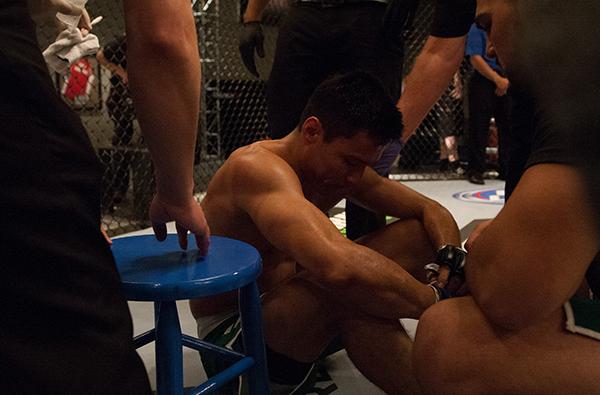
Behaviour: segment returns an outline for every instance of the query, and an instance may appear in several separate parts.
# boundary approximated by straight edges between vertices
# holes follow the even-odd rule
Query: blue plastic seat
[[[251,394],[264,395],[269,393],[258,288],[256,282],[262,267],[261,257],[255,248],[245,243],[224,237],[212,236],[208,255],[202,258],[197,249],[181,250],[178,244],[177,235],[169,235],[164,242],[158,242],[152,234],[114,239],[112,247],[126,298],[132,301],[152,301],[155,305],[155,328],[134,338],[136,349],[156,340],[157,390],[158,395],[179,395],[184,393],[183,376],[182,346],[210,353],[233,365],[191,390],[187,394],[210,394],[228,382],[244,373],[248,373],[248,387]],[[181,333],[175,300],[190,299],[218,294],[239,289],[239,304],[245,355],[203,341]],[[188,246],[196,246],[191,235]]]

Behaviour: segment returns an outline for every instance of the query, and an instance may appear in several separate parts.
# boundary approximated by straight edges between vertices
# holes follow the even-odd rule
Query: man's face
[[[486,31],[488,35],[488,39],[495,53],[505,70],[510,74],[515,65],[515,56],[516,44],[514,35],[519,21],[516,0],[478,0],[477,5],[477,9],[475,21],[478,26]]]
[[[366,167],[374,164],[382,154],[383,147],[377,146],[367,133],[361,131],[350,138],[338,137],[328,141],[321,138],[309,147],[305,160],[305,167],[308,171],[313,182],[318,185],[320,192],[327,194],[344,194],[350,192],[355,183],[361,178]]]

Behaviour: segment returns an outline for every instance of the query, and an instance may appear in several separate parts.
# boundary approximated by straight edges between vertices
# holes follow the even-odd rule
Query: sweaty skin
[[[356,300],[366,314],[387,318],[416,317],[434,301],[432,290],[417,280],[395,262],[382,254],[345,239],[324,214],[343,198],[351,199],[375,210],[404,219],[418,219],[423,225],[431,246],[437,248],[446,243],[457,244],[460,238],[457,226],[448,211],[435,202],[397,183],[378,176],[366,165],[377,161],[381,151],[364,132],[352,139],[337,139],[332,142],[312,142],[309,133],[297,130],[284,139],[259,142],[237,150],[213,177],[202,205],[212,232],[245,241],[257,248],[263,257],[263,272],[259,280],[260,292],[267,293],[305,269],[318,284],[327,287],[347,300]],[[210,300],[191,301],[192,311],[195,317],[213,314],[235,306],[235,295],[231,294]],[[405,262],[402,266],[421,275],[422,262]]]

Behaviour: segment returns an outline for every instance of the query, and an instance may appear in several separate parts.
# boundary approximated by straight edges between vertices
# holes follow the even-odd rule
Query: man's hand
[[[127,72],[124,68],[120,67],[119,67],[115,70],[115,74],[119,77],[121,81],[124,85],[128,85],[128,76]]]
[[[489,219],[478,224],[471,233],[465,243],[465,248],[468,252],[469,251],[471,250],[476,240],[485,230],[492,222],[494,220],[490,219]]]
[[[506,78],[502,77],[498,77],[495,81],[496,87],[495,94],[500,97],[506,95],[507,91],[509,87],[509,80]]]
[[[178,206],[167,203],[156,194],[151,203],[149,215],[156,238],[160,241],[165,240],[167,235],[166,223],[170,221],[175,221],[179,242],[182,249],[187,249],[187,237],[188,231],[194,234],[197,246],[202,255],[206,255],[208,251],[210,231],[202,209],[198,202],[191,196],[186,204],[182,206]]]
[[[259,21],[250,21],[242,24],[239,34],[239,49],[243,62],[245,66],[251,74],[258,78],[259,76],[256,66],[254,55],[255,51],[258,56],[262,58],[265,56],[263,42],[264,44],[264,37],[261,25]]]
[[[102,224],[101,222],[100,226],[100,230],[104,238],[109,245],[112,245],[112,241],[106,230]]]
[[[90,18],[85,8],[74,5],[67,0],[28,0],[28,5],[31,16],[34,21],[39,24],[47,22],[52,22],[56,20],[56,13],[59,12],[68,15],[81,15],[78,28],[87,30],[88,32],[92,30]]]

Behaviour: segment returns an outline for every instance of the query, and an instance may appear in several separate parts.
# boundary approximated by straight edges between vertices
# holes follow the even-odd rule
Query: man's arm
[[[249,0],[246,10],[243,17],[243,22],[260,22],[263,12],[270,0]]]
[[[124,0],[126,14],[129,80],[139,122],[154,163],[157,191],[150,208],[150,216],[157,238],[163,239],[167,236],[165,222],[175,220],[182,248],[186,247],[186,235],[188,230],[195,234],[198,246],[205,253],[208,246],[208,229],[202,210],[193,197],[193,171],[194,153],[198,123],[200,92],[200,64],[195,26],[190,3],[186,0],[161,1],[157,0]]]
[[[405,87],[397,106],[403,115],[404,129],[401,139],[405,142],[411,137],[422,120],[427,114],[433,105],[448,86],[454,73],[458,68],[463,58],[465,43],[465,36],[453,38],[445,38],[429,36],[411,71],[405,81]]]
[[[371,168],[366,168],[364,174],[349,198],[359,204],[375,212],[392,216],[402,219],[414,218],[420,221],[428,234],[431,243],[435,248],[439,248],[446,244],[461,246],[460,232],[454,219],[448,210],[435,201],[409,188],[402,184],[377,175]]]
[[[496,96],[504,96],[508,89],[509,85],[509,81],[507,78],[503,77],[496,72],[493,68],[489,66],[482,56],[478,55],[470,55],[470,62],[474,69],[486,78],[491,81],[496,85]]]
[[[555,311],[575,292],[582,280],[589,264],[600,247],[600,237],[592,222],[592,214],[583,181],[577,171],[569,166],[553,164],[534,165],[526,171],[507,204],[486,230],[477,239],[470,250],[466,268],[467,280],[473,296],[485,315],[493,324],[513,330],[523,328]]]
[[[410,317],[416,318],[435,300],[433,290],[415,279],[395,262],[372,250],[344,238],[331,222],[320,210],[305,199],[301,186],[291,169],[278,165],[261,161],[244,159],[235,164],[235,175],[232,180],[233,192],[237,205],[249,215],[261,233],[273,246],[293,259],[307,270],[313,280],[346,302],[361,309],[366,314],[391,319]]]
[[[111,72],[119,76],[120,79],[126,84],[128,83],[126,70],[120,65],[113,63],[107,59],[102,48],[96,54],[96,58],[99,63],[106,68]]]

